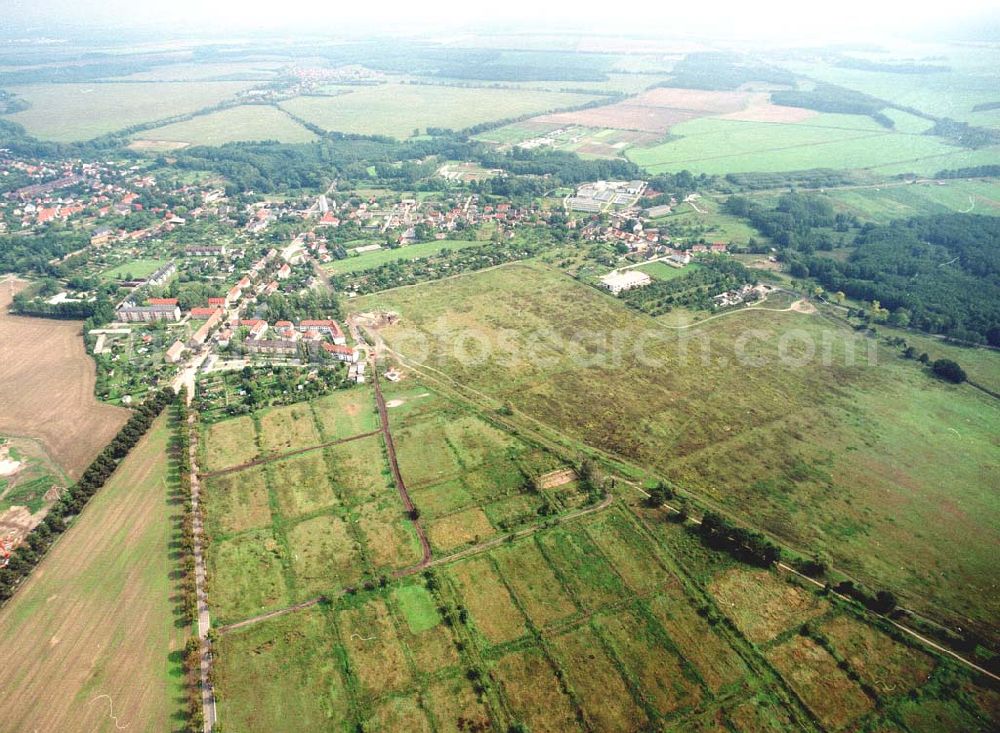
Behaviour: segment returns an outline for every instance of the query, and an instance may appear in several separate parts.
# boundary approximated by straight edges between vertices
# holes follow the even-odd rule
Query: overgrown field
[[[251,86],[248,82],[152,82],[148,83],[101,83],[43,84],[7,87],[9,91],[32,105],[29,109],[4,117],[24,126],[29,133],[40,138],[66,142],[89,139],[135,125],[190,113],[231,98],[238,92]]]
[[[115,715],[120,728],[167,731],[180,728],[185,698],[181,665],[185,628],[179,621],[173,543],[179,531],[180,504],[174,494],[178,486],[168,464],[169,429],[164,416],[160,418],[11,600],[0,612],[0,661],[6,671],[0,682],[4,702],[1,727],[6,730],[50,730],[73,731],[115,730]]]
[[[950,618],[967,617],[989,632],[1000,607],[989,587],[1000,511],[992,486],[1000,481],[996,458],[1000,413],[993,399],[969,386],[947,386],[892,351],[869,352],[874,343],[817,315],[759,310],[725,316],[691,329],[671,329],[626,309],[616,300],[552,270],[521,264],[441,282],[362,298],[358,310],[385,308],[401,313],[400,323],[381,331],[394,350],[487,397],[496,408],[505,404],[565,435],[662,475],[688,491],[803,551],[827,551],[837,565],[873,586],[893,588],[909,606]],[[443,474],[434,480],[446,481],[448,471],[437,461],[428,464]]]
[[[385,84],[371,87],[344,87],[340,95],[325,97],[300,97],[281,104],[284,109],[327,130],[352,133],[385,135],[401,138],[411,137],[416,129],[425,133],[427,127],[462,129],[480,123],[520,116],[529,113],[579,105],[591,101],[595,97],[579,94],[513,89],[465,88],[426,85]]]
[[[67,474],[76,478],[112,438],[127,418],[127,410],[99,403],[94,395],[96,377],[94,363],[86,353],[78,322],[11,316],[7,310],[10,299],[10,288],[5,284],[0,291],[0,428],[0,434],[31,437],[41,441],[47,451]]]

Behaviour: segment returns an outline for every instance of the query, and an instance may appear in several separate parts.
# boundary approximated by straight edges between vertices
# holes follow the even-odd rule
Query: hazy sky
[[[31,27],[34,32],[74,25],[95,27],[152,26],[181,30],[195,29],[210,33],[227,32],[308,30],[316,32],[401,30],[446,31],[469,25],[500,24],[527,30],[591,29],[600,32],[634,31],[647,36],[651,32],[715,34],[720,33],[762,37],[780,35],[793,39],[804,37],[830,40],[868,37],[953,22],[967,16],[1000,9],[1000,0],[951,0],[931,3],[926,0],[837,0],[828,3],[815,0],[699,0],[687,3],[661,0],[614,4],[569,0],[506,0],[500,3],[447,0],[356,2],[332,0],[0,0],[0,26]]]

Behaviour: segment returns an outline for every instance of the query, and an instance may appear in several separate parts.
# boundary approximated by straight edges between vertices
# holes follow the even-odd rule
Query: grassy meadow
[[[828,552],[836,564],[875,586],[890,586],[913,607],[987,623],[999,611],[987,588],[999,506],[986,487],[997,482],[996,437],[1000,432],[1000,412],[990,398],[970,386],[947,386],[891,352],[868,352],[873,343],[815,316],[758,310],[716,319],[696,329],[669,329],[626,308],[614,299],[552,270],[521,264],[424,286],[368,296],[358,302],[358,309],[388,308],[401,313],[400,323],[381,332],[405,356],[408,344],[426,347],[421,363],[502,405],[506,403],[573,441],[580,441],[666,477],[705,500],[803,550]],[[458,352],[455,335],[469,332],[489,351]],[[655,366],[644,365],[628,347],[637,342]],[[600,342],[625,344],[610,361]],[[962,541],[972,533],[984,540],[974,546]],[[594,324],[603,324],[604,333],[593,333]]]
[[[24,85],[10,85],[8,90],[31,104],[30,108],[4,118],[24,126],[29,133],[42,139],[63,142],[85,140],[140,124],[190,113],[231,98],[238,92],[251,85],[246,82],[151,82],[147,83],[71,83]]]
[[[410,137],[415,129],[426,131],[427,126],[459,129],[483,122],[578,105],[589,101],[595,97],[580,94],[513,89],[467,88],[425,85],[384,84],[370,87],[349,87],[341,89],[346,93],[327,97],[300,97],[281,104],[282,108],[327,130],[351,133],[387,135],[398,138]]]
[[[442,240],[411,244],[403,247],[395,248],[385,248],[350,256],[341,260],[335,260],[323,266],[328,273],[339,275],[361,272],[372,269],[391,262],[410,260],[439,254],[443,250],[454,251],[484,243],[476,240]]]
[[[250,141],[273,140],[286,143],[303,143],[315,140],[316,136],[276,107],[261,105],[247,105],[199,116],[192,119],[148,130],[137,135],[135,140],[147,142],[146,148],[161,143],[185,143],[191,145],[210,145],[215,146],[237,141]]]

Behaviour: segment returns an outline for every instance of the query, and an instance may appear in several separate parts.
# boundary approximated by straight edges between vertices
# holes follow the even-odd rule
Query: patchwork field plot
[[[402,138],[410,137],[415,129],[425,130],[428,126],[459,129],[490,120],[516,117],[524,114],[580,105],[595,98],[588,95],[527,90],[468,88],[422,85],[385,84],[378,86],[342,89],[346,93],[328,97],[300,97],[281,104],[284,109],[327,130],[366,134],[379,134]]]
[[[997,610],[985,583],[992,561],[981,545],[959,541],[971,534],[995,543],[999,507],[986,487],[997,482],[993,436],[1000,432],[1000,414],[990,399],[970,387],[947,387],[895,356],[870,351],[873,344],[812,315],[752,310],[689,329],[671,330],[626,309],[618,301],[546,268],[520,264],[410,289],[368,296],[358,301],[359,310],[389,309],[401,314],[400,322],[380,334],[406,356],[408,343],[431,343],[426,362],[456,382],[493,398],[497,407],[507,403],[561,434],[656,471],[804,550],[829,552],[835,563],[875,587],[890,587],[913,608],[944,608],[987,625]],[[406,437],[400,439],[400,463],[415,465],[414,488],[458,479],[459,464],[438,429],[404,422],[401,431],[412,430],[415,442],[425,446],[427,463],[406,456]],[[473,361],[457,359],[450,346],[453,335],[474,331],[489,343],[491,356]],[[594,324],[605,324],[605,340],[613,333],[626,347],[616,352],[580,348],[578,333],[591,333]],[[479,499],[467,471],[461,477],[463,491]],[[748,360],[768,368],[737,368]],[[642,364],[632,345],[642,344]],[[949,568],[946,576],[930,568]],[[451,306],[463,302],[461,314]]]
[[[169,432],[165,417],[160,418],[10,601],[0,611],[0,659],[8,672],[0,682],[4,702],[1,726],[11,730],[107,730],[115,727],[108,715],[110,697],[120,725],[171,731],[184,703],[183,679],[179,656],[183,648],[185,629],[177,623],[176,586],[171,551],[181,512],[172,495],[173,478],[167,460]]]
[[[29,109],[6,117],[24,126],[28,132],[41,138],[65,142],[89,139],[135,125],[187,114],[231,98],[238,92],[251,86],[249,82],[149,82],[151,83],[44,84],[8,87],[10,91],[31,104]]]
[[[246,463],[255,459],[259,453],[257,446],[255,426],[252,418],[248,416],[242,416],[209,425],[203,431],[203,445],[202,468],[207,471],[217,471]]]
[[[6,283],[0,291],[0,434],[38,439],[48,453],[71,478],[76,478],[112,438],[128,417],[128,410],[98,403],[94,395],[96,376],[94,363],[86,352],[77,322],[11,316],[7,310],[11,297],[11,288]]]
[[[148,130],[138,134],[134,140],[142,142],[141,149],[156,149],[161,143],[168,149],[176,149],[178,143],[189,145],[222,145],[230,142],[272,140],[288,143],[303,143],[315,140],[316,136],[282,111],[272,106],[250,105],[232,108],[196,117],[192,119]]]
[[[260,442],[263,452],[282,453],[305,447],[319,445],[321,441],[309,405],[304,403],[270,409],[260,414],[259,420],[261,436]]]
[[[349,390],[335,392],[310,403],[319,425],[324,441],[339,440],[375,430],[379,426],[372,391],[367,388],[356,388]]]
[[[350,720],[350,703],[340,655],[329,643],[331,632],[327,618],[321,610],[310,609],[294,616],[280,617],[223,637],[217,652],[217,687],[226,692],[219,700],[219,718],[233,729],[251,731],[298,731],[304,728],[315,729],[345,730]]]

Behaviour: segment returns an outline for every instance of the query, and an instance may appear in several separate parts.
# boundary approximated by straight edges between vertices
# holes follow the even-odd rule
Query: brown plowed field
[[[127,419],[129,412],[124,409],[99,403],[94,396],[95,365],[86,352],[80,333],[81,322],[11,316],[7,309],[13,295],[8,281],[0,284],[0,433],[37,438],[43,443],[51,456],[67,473],[76,478],[107,444]]]

